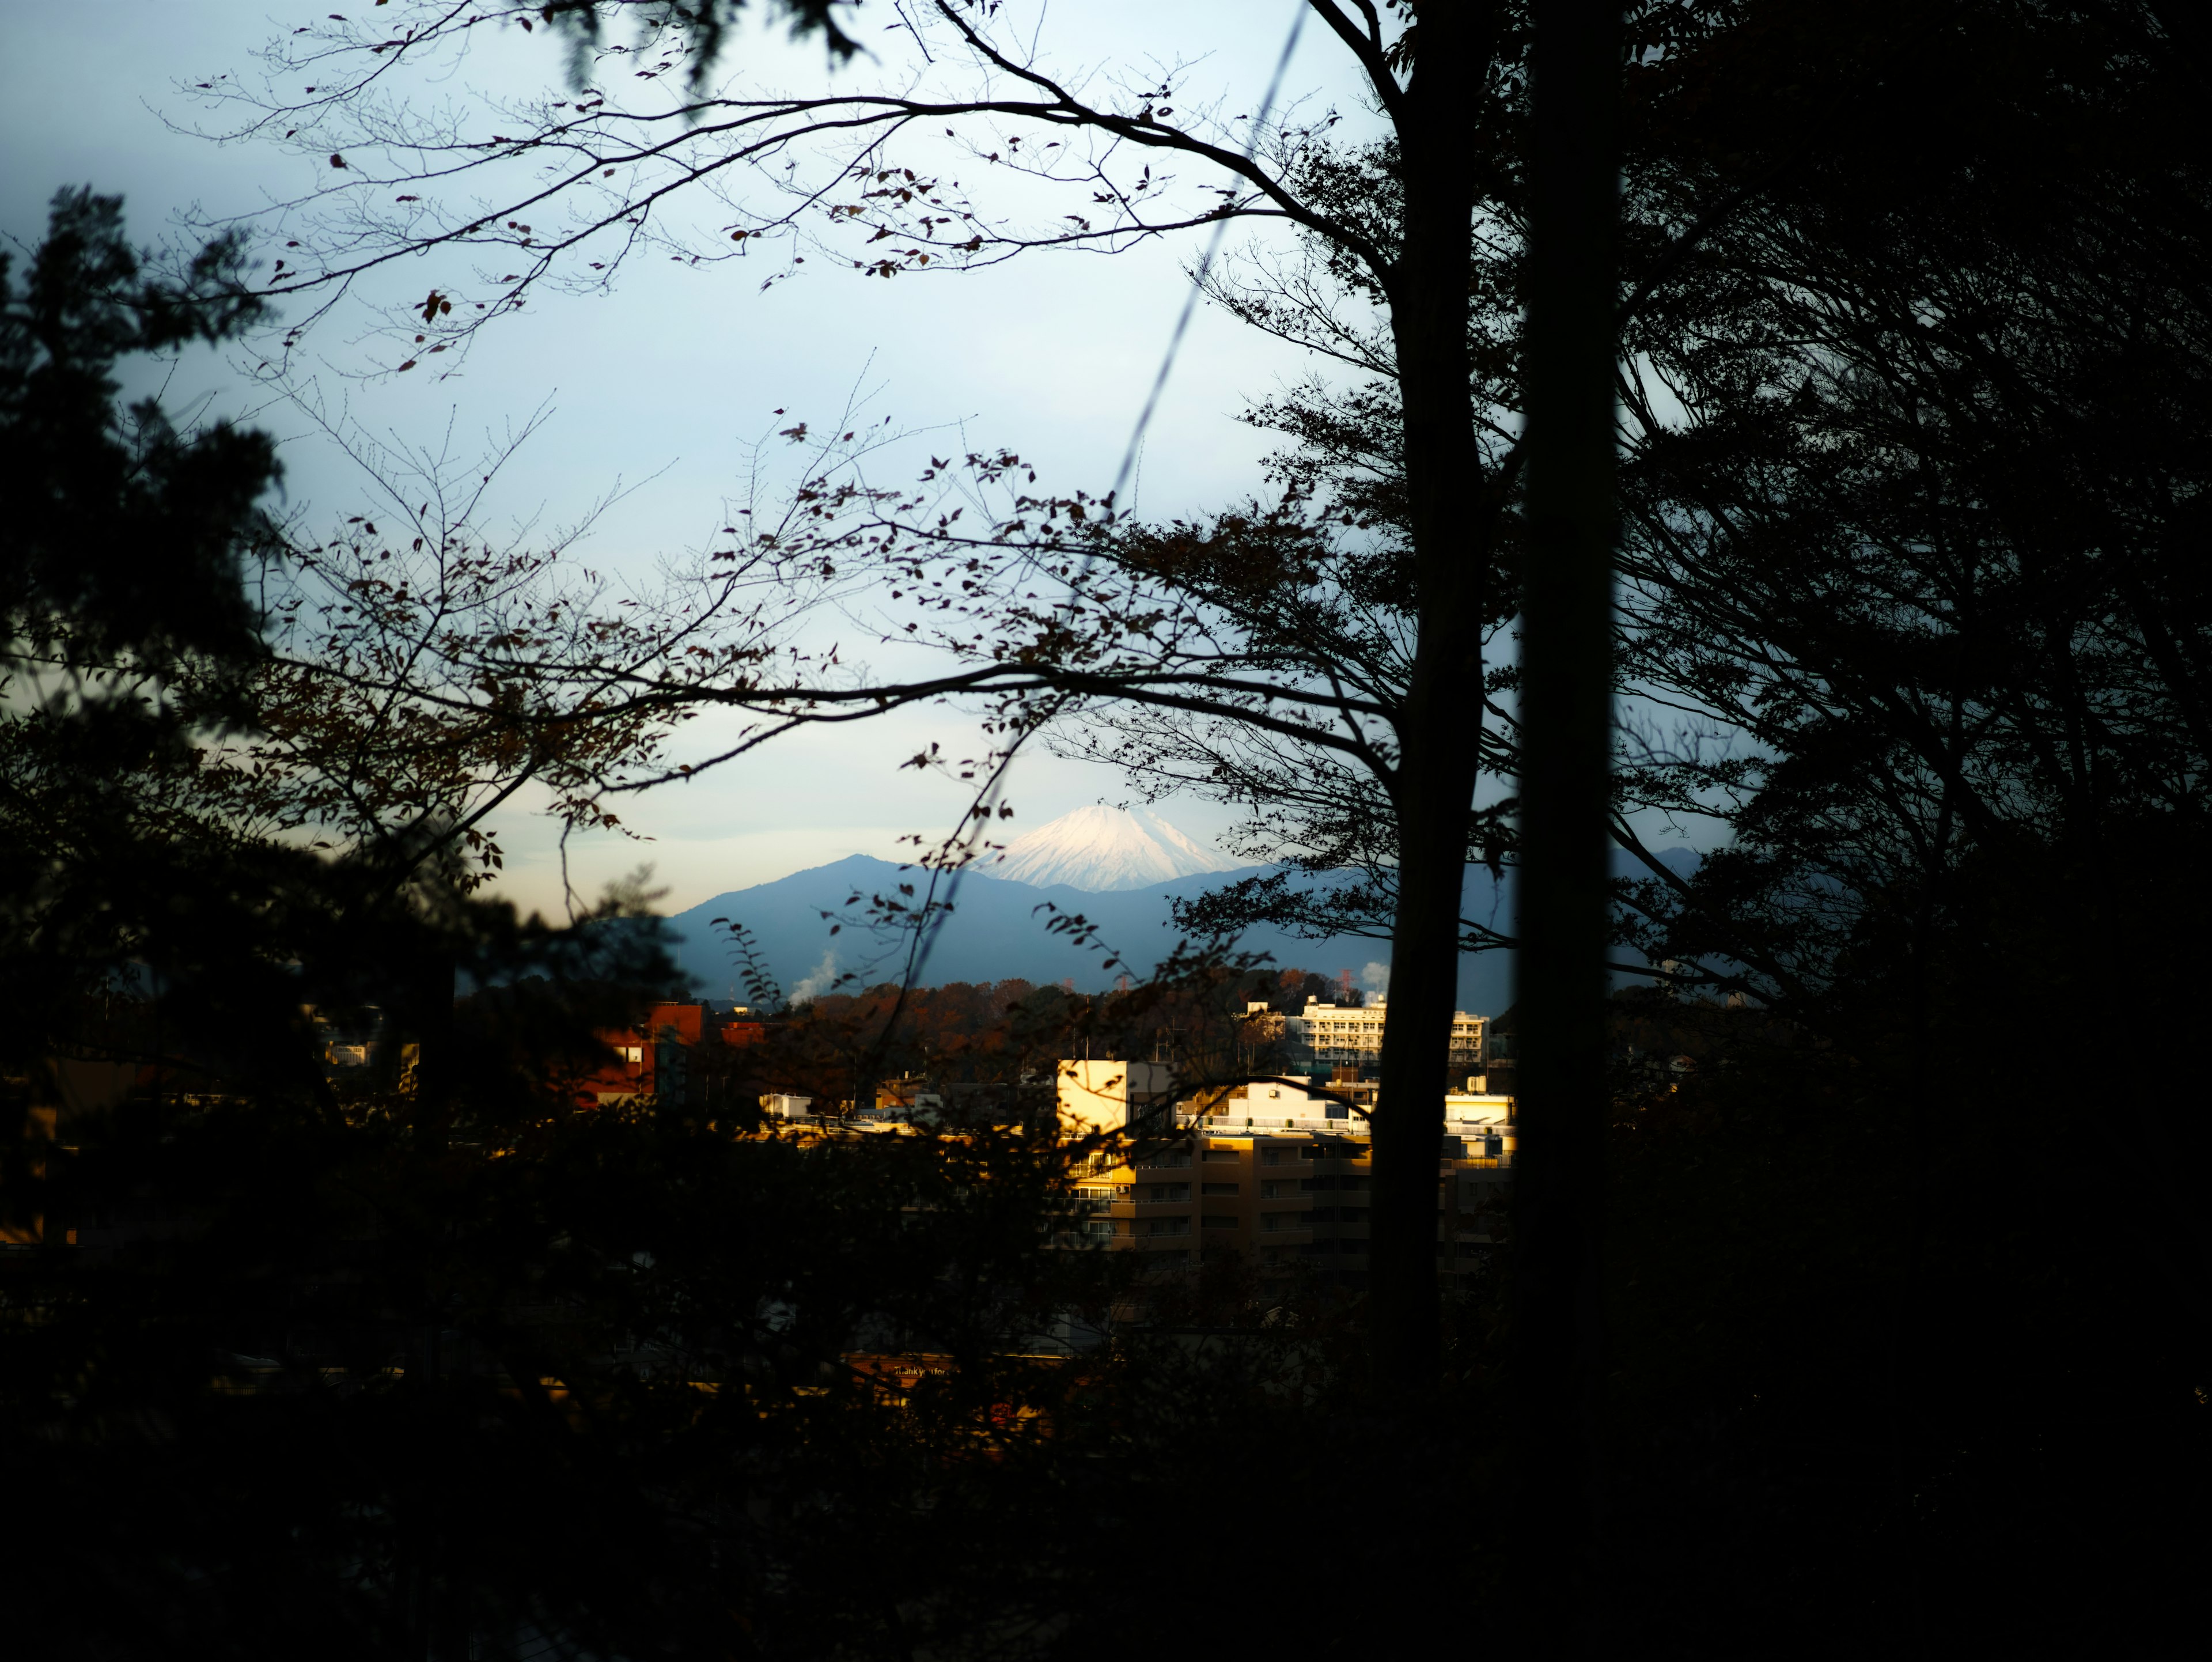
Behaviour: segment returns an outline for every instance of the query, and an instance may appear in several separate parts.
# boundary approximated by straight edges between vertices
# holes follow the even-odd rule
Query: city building
[[[1075,1188],[1079,1218],[1072,1238],[1110,1250],[1143,1252],[1164,1271],[1233,1255],[1253,1265],[1265,1288],[1297,1275],[1351,1288],[1365,1278],[1370,1142],[1364,1111],[1281,1081],[1255,1081],[1177,1103],[1172,1117],[1147,1120],[1122,1108],[1121,1123],[1182,1135],[1133,1135],[1126,1147],[1093,1154]],[[1473,1271],[1496,1239],[1516,1141],[1511,1099],[1483,1093],[1471,1077],[1468,1090],[1445,1095],[1446,1129],[1437,1166],[1439,1269],[1447,1275]],[[1121,1093],[1133,1085],[1157,1096],[1164,1082],[1147,1071],[1159,1063],[1061,1062],[1063,1123],[1111,1129]]]
[[[1287,1083],[1260,1082],[1176,1102],[1170,1064],[1083,1059],[1058,1063],[1055,1104],[1063,1135],[1085,1138],[1108,1133],[1105,1146],[1085,1154],[1073,1186],[1073,1213],[1058,1238],[1063,1245],[1139,1252],[1163,1274],[1236,1257],[1254,1268],[1263,1290],[1287,1291],[1293,1277],[1354,1290],[1366,1280],[1371,1141],[1364,1114]],[[1437,1252],[1445,1276],[1476,1272],[1498,1239],[1517,1138],[1511,1099],[1472,1089],[1447,1093],[1437,1169]],[[806,1123],[831,1137],[915,1135],[921,1128],[895,1111],[866,1119],[817,1117],[807,1098],[787,1095],[761,1099],[770,1118]]]
[[[637,1027],[601,1032],[598,1036],[614,1053],[613,1058],[579,1082],[580,1098],[604,1104],[631,1098],[680,1093],[683,1076],[688,1070],[686,1052],[701,1043],[707,1027],[707,1009],[702,1004],[667,1001],[654,1003]]]
[[[1339,1005],[1310,998],[1304,1009],[1284,1019],[1284,1038],[1294,1062],[1317,1073],[1342,1066],[1365,1071],[1379,1067],[1387,1008],[1387,1001],[1378,998],[1364,1005]],[[1483,1052],[1484,1017],[1462,1011],[1454,1014],[1451,1038],[1453,1070],[1478,1067]],[[1267,1007],[1253,1005],[1247,1011],[1255,1014]]]
[[[1511,1093],[1517,1075],[1516,1011],[1510,1008],[1486,1024],[1484,1032],[1480,1068],[1489,1089]]]
[[[643,1020],[635,1027],[600,1031],[596,1037],[613,1053],[611,1058],[577,1081],[578,1099],[586,1105],[647,1097],[696,1109],[714,1105],[732,1087],[731,1055],[761,1041],[769,1029],[750,1011],[686,1001],[662,1001],[650,1005]]]
[[[1307,1123],[1348,1120],[1372,1104],[1376,1087],[1355,1079],[1338,1077],[1325,1087],[1316,1081],[1304,1087],[1283,1079],[1257,1080],[1218,1089],[1185,1105],[1186,1117],[1210,1123],[1292,1126]],[[1334,1073],[1341,1077],[1356,1070],[1340,1067]]]
[[[1055,1102],[1063,1129],[1077,1136],[1103,1131],[1133,1131],[1146,1124],[1164,1124],[1165,1113],[1172,1108],[1176,1082],[1173,1064],[1162,1062],[1096,1061],[1086,1059],[1059,1061],[1056,1070]]]
[[[1214,1119],[1178,1115],[1186,1138],[1142,1141],[1122,1154],[1099,1155],[1077,1184],[1078,1239],[1109,1250],[1141,1252],[1163,1272],[1234,1255],[1253,1266],[1264,1288],[1284,1289],[1294,1275],[1351,1288],[1364,1284],[1367,1270],[1370,1140],[1364,1129],[1344,1122],[1227,1131]],[[1447,1276],[1474,1272],[1498,1239],[1516,1140],[1510,1121],[1504,1117],[1444,1138],[1437,1162],[1437,1251],[1440,1271]]]
[[[419,1058],[419,1045],[407,1042],[392,1050],[391,1027],[382,1009],[372,1005],[342,1014],[305,1004],[301,1013],[310,1022],[320,1050],[324,1079],[343,1092],[411,1087],[411,1074]]]
[[[872,1116],[878,1119],[933,1119],[943,1117],[945,1105],[945,1094],[929,1080],[908,1075],[896,1080],[882,1081],[877,1086]]]

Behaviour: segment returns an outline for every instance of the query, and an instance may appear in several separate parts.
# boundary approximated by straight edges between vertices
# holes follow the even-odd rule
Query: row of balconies
[[[1363,1206],[1315,1208],[1296,1212],[1277,1211],[1257,1214],[1257,1233],[1273,1233],[1343,1227],[1365,1227],[1371,1209]],[[1193,1215],[1187,1211],[1176,1214],[1142,1215],[1109,1215],[1086,1220],[1085,1231],[1103,1239],[1125,1235],[1135,1237],[1188,1234]],[[1200,1227],[1224,1230],[1243,1229],[1250,1220],[1240,1214],[1199,1214]]]
[[[1117,1184],[1086,1184],[1079,1186],[1074,1196],[1078,1201],[1115,1206],[1145,1206],[1189,1203],[1194,1187],[1189,1180]],[[1257,1185],[1257,1197],[1262,1202],[1318,1193],[1366,1193],[1372,1179],[1364,1172],[1322,1173],[1312,1177],[1261,1179]],[[1243,1198],[1243,1184],[1240,1180],[1197,1183],[1194,1191],[1200,1199],[1237,1200]]]
[[[1076,1201],[1119,1212],[1166,1206],[1188,1206],[1194,1200],[1193,1184],[1186,1182],[1127,1185],[1089,1185],[1077,1191]],[[1264,1202],[1331,1194],[1365,1194],[1371,1190],[1371,1179],[1366,1173],[1345,1173],[1264,1181],[1258,1185],[1257,1200]],[[1200,1202],[1242,1200],[1242,1184],[1224,1183],[1198,1184],[1195,1197]],[[1480,1168],[1499,1169],[1508,1162],[1499,1160],[1464,1162]],[[1440,1173],[1440,1182],[1449,1182],[1453,1173]]]
[[[1143,1251],[1170,1242],[1196,1241],[1208,1249],[1235,1250],[1243,1233],[1234,1218],[1200,1218],[1196,1230],[1189,1216],[1152,1221],[1154,1227],[1142,1231],[1095,1224],[1061,1234],[1062,1245],[1085,1244]],[[1264,1263],[1285,1252],[1296,1254],[1324,1253],[1364,1254],[1368,1243],[1365,1222],[1340,1222],[1334,1225],[1288,1225],[1278,1231],[1262,1230],[1251,1246]],[[1496,1238],[1484,1231],[1462,1226],[1448,1233],[1440,1230],[1435,1242],[1438,1257],[1475,1257],[1496,1245]]]

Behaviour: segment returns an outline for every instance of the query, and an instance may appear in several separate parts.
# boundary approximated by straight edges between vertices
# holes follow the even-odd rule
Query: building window
[[[1240,1184],[1234,1182],[1207,1182],[1201,1185],[1201,1195],[1207,1196],[1235,1196],[1240,1193]]]
[[[1148,1236],[1163,1237],[1187,1236],[1190,1232],[1188,1216],[1167,1218],[1154,1218],[1149,1221],[1147,1232]]]
[[[1207,1161],[1233,1161],[1238,1159],[1241,1151],[1232,1148],[1209,1148],[1204,1151],[1203,1159]]]
[[[1205,1215],[1202,1220],[1202,1227],[1206,1229],[1235,1229],[1238,1224],[1238,1219],[1232,1215]]]
[[[1084,1223],[1082,1233],[1085,1238],[1096,1239],[1110,1239],[1121,1232],[1116,1221],[1110,1219],[1091,1219]]]
[[[1191,1166],[1191,1156],[1188,1151],[1162,1154],[1142,1161],[1142,1168],[1154,1170],[1183,1169]]]
[[[1270,1166],[1282,1164],[1289,1158],[1291,1150],[1281,1147],[1269,1147],[1261,1151],[1261,1164]]]
[[[1149,1185],[1145,1199],[1152,1203],[1186,1202],[1190,1198],[1190,1185],[1187,1183],[1165,1183]]]

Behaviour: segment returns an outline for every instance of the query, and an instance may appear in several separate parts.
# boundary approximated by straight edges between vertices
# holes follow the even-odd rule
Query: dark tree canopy
[[[911,490],[863,488],[847,423],[793,428],[809,459],[798,498],[619,611],[542,551],[495,550],[410,493],[315,539],[265,519],[267,447],[114,408],[130,354],[224,335],[253,320],[222,244],[183,281],[149,283],[110,204],[64,198],[30,284],[7,291],[9,1094],[0,1486],[54,1528],[9,1559],[9,1603],[87,1655],[465,1653],[549,1641],[598,1655],[910,1656],[1125,1651],[1134,1606],[1193,1648],[1249,1647],[1249,1601],[1222,1599],[1212,1566],[1277,1537],[1218,1537],[1191,1496],[1304,1504],[1358,1484],[1302,1611],[1310,1647],[1361,1653],[1434,1642],[1436,1611],[1476,1612],[1478,1640],[1613,1654],[2159,1653],[2200,1577],[2211,1237],[2191,1174],[2212,747],[2203,36],[2179,10],[2128,0],[1627,7],[1618,115],[1623,145],[1613,835],[1630,855],[1657,814],[1711,815],[1728,843],[1614,892],[1622,944],[1667,962],[1659,987],[1579,1012],[1606,1068],[1602,1264],[1571,1281],[1613,1340],[1581,1420],[1530,1440],[1526,1213],[1434,1309],[1436,1217],[1480,1202],[1440,1186],[1418,1115],[1344,1188],[1291,1191],[1370,1208],[1378,1297],[1273,1288],[1228,1262],[1139,1289],[1124,1257],[1060,1251],[1107,1150],[981,1116],[956,1135],[793,1135],[762,1124],[749,1093],[791,1087],[859,1101],[895,1071],[1035,1102],[1036,1074],[1087,1035],[1164,1048],[1204,1027],[1225,1066],[1255,1060],[1237,1019],[1309,992],[1215,956],[1185,986],[1079,1001],[1054,989],[885,986],[816,1000],[695,1099],[586,1105],[604,1037],[672,988],[635,892],[573,928],[520,920],[482,898],[489,808],[531,780],[578,821],[680,775],[665,737],[696,709],[749,721],[732,758],[777,735],[939,697],[978,702],[994,730],[969,770],[1036,735],[1250,806],[1252,850],[1351,871],[1324,927],[1351,918],[1446,962],[1467,940],[1458,880],[1470,862],[1519,868],[1526,685],[1516,654],[1533,548],[1524,492],[1532,7],[1315,7],[1367,76],[1390,134],[1354,144],[1320,119],[1247,141],[1190,114],[1192,70],[1110,95],[1064,88],[951,0],[886,10],[981,78],[941,98],[865,88],[819,100],[759,98],[714,76],[744,66],[735,5],[385,7],[296,40],[349,91],[260,112],[330,166],[330,239],[283,302],[314,298],[428,248],[486,261],[394,314],[418,369],[564,271],[681,242],[666,204],[736,177],[730,258],[830,248],[878,281],[1053,247],[1210,231],[1224,212],[1298,234],[1207,272],[1230,310],[1336,367],[1255,407],[1281,439],[1279,500],[1146,526],[1009,451],[945,459]],[[582,53],[574,84],[435,147],[368,143],[380,107],[351,94],[475,30],[550,31]],[[1605,1465],[1612,1537],[1571,1620],[1559,1579],[1511,1617],[1528,1517],[1498,1475]],[[803,604],[936,642],[954,661],[927,681],[793,657],[779,630]],[[1019,174],[1073,194],[1074,217],[996,216],[895,146],[961,128],[969,184]],[[339,1088],[301,1004],[395,1041],[386,1075]],[[129,1058],[135,1087],[106,1109],[64,1113],[49,1063]],[[428,204],[433,176],[507,180],[498,212]],[[264,618],[239,573],[281,558],[300,605]],[[833,54],[860,9],[788,5]],[[1525,1066],[1528,1011],[1500,1029],[1493,1082]],[[1217,898],[1211,916],[1290,905],[1285,885]],[[1071,1316],[1116,1322],[1112,1343],[1060,1354]],[[173,546],[205,593],[118,551]],[[752,164],[821,160],[799,188]]]
[[[57,195],[47,234],[17,283],[11,257],[0,254],[0,487],[10,507],[0,535],[0,594],[11,671],[58,669],[129,655],[156,672],[185,653],[242,661],[259,651],[257,622],[245,593],[246,561],[268,538],[259,506],[280,472],[267,435],[226,425],[181,435],[152,399],[119,408],[117,360],[233,336],[263,318],[264,304],[246,285],[242,237],[219,238],[199,254],[181,283],[152,277],[124,234],[120,199],[71,188]]]

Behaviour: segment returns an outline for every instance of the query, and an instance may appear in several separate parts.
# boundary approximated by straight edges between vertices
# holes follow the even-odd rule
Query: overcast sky
[[[720,522],[750,446],[774,429],[775,408],[832,419],[857,385],[902,427],[959,423],[969,444],[1015,447],[1063,489],[1109,484],[1182,305],[1193,241],[1113,258],[1041,254],[984,272],[873,280],[820,266],[764,294],[744,266],[696,271],[660,265],[628,272],[611,298],[547,296],[486,338],[457,378],[359,383],[360,332],[328,327],[314,341],[325,396],[369,430],[408,443],[435,443],[449,430],[465,452],[544,406],[552,417],[504,476],[503,513],[550,523],[575,515],[617,483],[636,485],[586,545],[593,562],[645,569],[657,555],[697,548]],[[152,238],[184,207],[235,214],[300,187],[301,161],[254,144],[220,148],[173,129],[203,118],[175,85],[246,67],[256,46],[330,10],[331,0],[105,0],[69,7],[9,0],[0,79],[0,231],[35,239],[53,188],[71,182],[125,193],[133,234]],[[650,860],[673,908],[857,852],[896,858],[902,834],[942,835],[963,801],[956,788],[896,768],[930,737],[967,754],[971,728],[942,711],[799,739],[745,766],[630,804],[644,845],[603,837],[570,849],[580,887]],[[1202,307],[1180,355],[1143,456],[1140,505],[1154,516],[1221,505],[1257,488],[1263,437],[1235,420],[1243,403],[1305,371],[1297,356]],[[1294,12],[1293,0],[1062,0],[1047,11],[1041,40],[1062,67],[1100,66],[1117,54],[1202,58],[1193,87],[1252,100],[1267,82]],[[283,439],[289,495],[322,511],[342,510],[361,494],[360,478],[295,411],[279,407],[258,416]],[[1119,776],[1043,757],[1024,760],[1012,788],[1017,831],[1091,801],[1127,797]],[[548,825],[512,814],[501,827],[513,855],[507,888],[525,904],[552,906],[558,893]],[[1317,33],[1304,39],[1285,87],[1358,114],[1336,52]],[[562,72],[556,49],[516,36],[467,71],[513,87]],[[781,77],[820,75],[820,52],[756,34],[744,49]],[[190,364],[174,396],[205,393],[224,409],[244,409],[240,381],[222,365]],[[1227,816],[1209,803],[1167,803],[1165,815],[1201,838],[1218,833]]]

